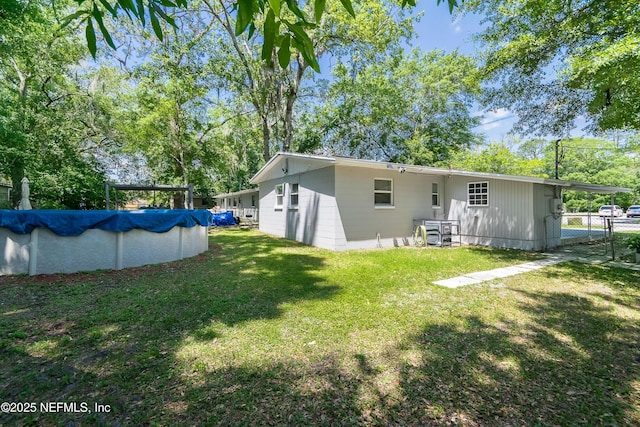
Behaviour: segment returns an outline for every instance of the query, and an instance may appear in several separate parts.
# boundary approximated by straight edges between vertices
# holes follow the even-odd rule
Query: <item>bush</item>
[[[568,218],[567,220],[567,224],[570,225],[582,225],[582,218],[580,217],[575,217],[571,218]]]
[[[634,250],[638,253],[640,253],[640,233],[639,235],[635,235],[627,239],[626,244],[628,248]]]

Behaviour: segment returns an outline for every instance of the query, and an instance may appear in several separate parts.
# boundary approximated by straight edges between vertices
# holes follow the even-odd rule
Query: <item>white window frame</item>
[[[389,178],[374,178],[373,188],[374,196],[374,207],[377,209],[385,209],[394,208],[394,190],[393,179]],[[389,194],[390,202],[388,203],[376,203],[375,200],[377,194]],[[380,190],[376,189],[376,181],[386,181],[390,183],[390,190]]]
[[[294,209],[298,208],[299,198],[299,183],[290,183],[289,186],[289,208]],[[294,198],[295,196],[295,200],[294,202]],[[294,190],[295,187],[295,192]]]
[[[467,182],[467,202],[469,207],[485,207],[489,206],[489,181],[477,181],[475,182]]]
[[[283,207],[284,196],[285,190],[285,184],[284,183],[275,185],[274,189],[275,197],[275,204],[274,208],[277,209],[282,209]]]
[[[431,192],[431,198],[432,208],[436,208],[437,209],[441,208],[441,201],[439,189],[439,183],[435,182],[433,182],[431,186],[432,187]],[[436,198],[436,202],[434,205],[434,195]]]

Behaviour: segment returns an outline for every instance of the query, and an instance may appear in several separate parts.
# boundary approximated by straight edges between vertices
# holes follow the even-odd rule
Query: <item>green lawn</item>
[[[41,413],[0,414],[0,425],[351,425],[640,425],[640,272],[579,264],[566,264],[471,287],[446,289],[430,282],[469,272],[529,261],[537,254],[476,248],[420,249],[406,248],[334,253],[244,230],[214,231],[209,252],[190,260],[123,271],[51,276],[0,278],[0,401],[17,403],[76,402],[81,412]],[[110,412],[93,412],[95,403],[107,406]]]

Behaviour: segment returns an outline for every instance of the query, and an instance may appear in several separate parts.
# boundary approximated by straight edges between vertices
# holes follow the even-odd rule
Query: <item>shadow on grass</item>
[[[562,291],[530,291],[520,288],[511,290],[519,295],[518,304],[496,321],[488,322],[484,317],[458,313],[440,323],[427,325],[418,333],[409,335],[400,346],[389,348],[383,362],[376,356],[354,350],[353,354],[329,355],[312,365],[276,364],[265,367],[236,367],[205,374],[200,386],[191,388],[191,405],[183,413],[174,413],[180,423],[197,414],[208,413],[207,422],[225,425],[455,425],[482,426],[535,425],[638,425],[640,418],[638,379],[640,375],[640,328],[635,320],[638,316],[622,316],[620,310],[637,307],[640,283],[637,273],[612,268],[565,264],[539,276],[560,276],[613,284],[619,298],[590,290],[584,295]],[[196,396],[210,396],[206,402],[197,402]]]
[[[282,314],[281,304],[304,300],[329,298],[338,291],[338,287],[324,282],[313,273],[322,267],[324,259],[310,252],[287,251],[287,247],[297,244],[240,231],[231,237],[222,235],[211,238],[211,250],[197,260],[187,260],[150,267],[84,274],[3,278],[0,284],[0,357],[4,361],[0,370],[0,402],[85,402],[109,405],[113,412],[107,414],[69,413],[0,414],[0,423],[39,423],[63,424],[80,420],[91,423],[144,425],[163,416],[158,411],[169,397],[166,389],[180,383],[175,353],[187,335],[203,342],[215,339],[220,333],[209,326],[216,321],[229,327],[248,321],[276,318]]]
[[[623,316],[619,310],[637,310],[640,278],[636,273],[570,263],[539,273],[538,277],[599,281],[611,285],[617,292],[570,293],[514,288],[518,303],[495,321],[462,309],[440,320],[409,331],[400,344],[384,337],[375,351],[353,347],[342,354],[325,350],[302,362],[285,354],[269,356],[256,365],[231,363],[215,368],[196,364],[187,372],[175,355],[186,335],[200,341],[213,341],[220,336],[212,321],[231,327],[255,320],[278,318],[283,303],[333,297],[340,289],[323,281],[313,273],[325,262],[318,252],[287,241],[241,232],[212,237],[216,256],[201,262],[172,263],[159,271],[141,270],[144,276],[132,277],[131,272],[109,273],[71,283],[6,284],[1,287],[0,338],[0,401],[35,401],[85,402],[109,405],[111,413],[0,414],[0,424],[193,425],[571,425],[632,425],[640,422],[637,383],[640,376],[637,315]],[[466,292],[474,299],[473,288],[454,292]]]
[[[493,261],[514,263],[515,262],[526,262],[544,258],[544,255],[535,252],[512,249],[501,249],[475,245],[471,245],[467,246],[463,246],[470,252],[491,258]]]
[[[398,425],[407,426],[442,425],[494,426],[525,425],[637,425],[640,420],[638,379],[640,375],[639,326],[631,319],[620,316],[615,306],[600,303],[598,295],[588,298],[561,292],[530,292],[517,289],[521,296],[516,317],[506,317],[491,323],[476,315],[456,315],[441,323],[426,325],[419,333],[410,335],[401,345],[389,349],[383,358],[354,350],[352,354],[328,355],[308,366],[291,363],[274,364],[258,367],[234,367],[204,374],[198,386],[190,387],[183,412],[174,412],[174,422],[185,423],[192,419],[222,425]],[[636,291],[640,290],[634,275],[626,275],[622,282]],[[571,265],[568,274],[583,272],[580,265]]]
[[[556,278],[560,276],[569,274],[579,283],[586,281],[595,281],[607,287],[614,289],[615,293],[591,292],[596,295],[604,300],[627,307],[634,310],[640,310],[640,300],[637,296],[640,289],[640,271],[637,271],[620,268],[606,264],[600,265],[593,265],[581,263],[565,263],[554,269],[549,270],[545,270],[545,275],[550,278]]]
[[[407,420],[431,423],[474,425],[637,425],[640,420],[639,388],[640,368],[640,326],[630,317],[621,316],[620,309],[629,308],[637,311],[640,291],[640,274],[626,270],[572,263],[557,268],[544,270],[540,276],[561,276],[594,281],[614,287],[618,296],[591,291],[585,296],[562,292],[534,292],[516,289],[521,296],[516,316],[489,323],[476,316],[463,316],[446,323],[426,326],[422,332],[406,342],[407,348],[420,348],[422,362],[413,366],[405,364],[402,369],[401,387],[405,397],[402,406],[382,415],[384,420],[391,420],[398,412],[407,414]]]

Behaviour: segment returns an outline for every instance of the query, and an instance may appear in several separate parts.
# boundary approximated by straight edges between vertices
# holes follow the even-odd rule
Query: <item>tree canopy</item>
[[[417,19],[406,12],[407,2],[383,0],[301,2],[212,0],[130,2],[126,0],[81,1],[9,0],[0,4],[0,144],[0,178],[13,181],[13,205],[20,200],[20,180],[26,175],[32,183],[32,195],[40,207],[70,208],[103,206],[103,180],[143,183],[194,184],[199,195],[240,190],[277,150],[340,155],[416,164],[460,167],[495,172],[550,176],[550,141],[531,140],[509,146],[484,143],[477,129],[482,117],[474,111],[483,92],[480,82],[486,76],[489,105],[510,108],[522,116],[522,124],[543,132],[561,132],[578,116],[587,115],[596,129],[631,129],[620,143],[594,143],[591,159],[567,152],[561,167],[561,178],[633,187],[639,139],[634,132],[634,80],[619,69],[634,66],[633,37],[608,35],[610,42],[594,36],[586,42],[583,9],[605,4],[586,0],[572,13],[558,8],[555,18],[575,30],[568,49],[541,29],[550,23],[547,11],[519,1],[465,2],[470,10],[481,12],[497,24],[481,34],[488,46],[480,74],[477,59],[454,52],[407,50]],[[599,85],[606,77],[618,80],[598,106]],[[628,23],[616,23],[623,15],[622,11],[599,14],[599,19],[611,19],[622,32]],[[518,36],[540,26],[536,43]],[[623,2],[632,22],[637,16],[633,3]],[[601,32],[609,28],[593,21],[590,30]],[[330,66],[326,73],[316,73],[319,64]],[[451,8],[460,2],[447,1]]]
[[[290,62],[292,49],[298,52],[315,71],[320,71],[316,56],[315,44],[309,32],[320,25],[330,2],[326,0],[315,0],[311,2],[292,0],[235,0],[230,4],[236,18],[232,29],[236,37],[248,31],[249,38],[259,29],[262,33],[262,59],[270,66],[275,63],[273,54],[274,48],[277,52],[277,62],[282,68],[286,68]],[[172,26],[177,27],[171,12],[177,8],[187,9],[190,2],[186,0],[150,0],[146,2],[129,0],[101,0],[97,2],[90,0],[76,0],[77,6],[65,19],[63,27],[77,20],[85,24],[86,41],[90,52],[95,57],[97,49],[96,34],[99,32],[110,47],[116,49],[111,33],[104,22],[104,16],[108,14],[115,19],[126,15],[129,19],[138,21],[144,28],[149,21],[156,36],[162,41],[165,34],[159,21],[163,20]],[[344,10],[355,18],[356,13],[351,0],[340,0]],[[458,0],[446,0],[451,12],[458,5]],[[401,0],[402,7],[416,5],[416,0]],[[204,3],[211,9],[216,8],[213,1],[205,0]],[[436,0],[438,5],[445,0]]]
[[[635,0],[543,0],[539,1],[517,0],[469,0],[464,3],[464,10],[483,16],[484,29],[476,38],[481,43],[485,77],[489,81],[486,92],[486,104],[493,108],[505,108],[516,113],[520,119],[517,131],[551,135],[566,136],[579,117],[586,118],[591,132],[627,129],[640,130],[640,80],[636,77],[640,72],[640,3]]]
[[[343,63],[334,68],[334,79],[322,97],[326,100],[305,118],[315,131],[308,130],[301,138],[299,150],[308,151],[319,150],[328,154],[371,158],[413,164],[430,165],[448,160],[453,152],[474,146],[481,138],[471,130],[479,123],[479,118],[471,115],[472,103],[480,90],[475,64],[470,58],[454,53],[446,54],[437,50],[426,54],[415,50],[409,55],[396,51],[373,63]]]
[[[27,174],[32,184],[32,194],[40,207],[78,207],[81,202],[94,207],[102,198],[97,195],[102,192],[104,176],[100,159],[102,151],[109,142],[107,135],[97,130],[105,125],[110,118],[103,114],[103,100],[99,91],[92,90],[84,74],[77,71],[76,65],[84,56],[84,45],[69,33],[56,31],[58,15],[50,2],[43,1],[7,3],[12,9],[1,9],[0,14],[3,24],[0,30],[0,99],[3,106],[0,113],[0,175],[10,177],[13,184],[12,205],[17,205],[21,195],[20,181]]]

